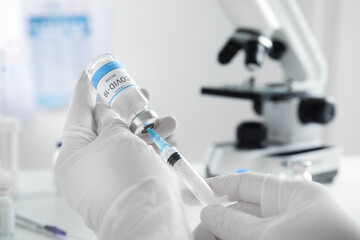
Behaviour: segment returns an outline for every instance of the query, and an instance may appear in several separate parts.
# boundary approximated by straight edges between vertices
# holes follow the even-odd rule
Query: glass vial
[[[288,162],[288,173],[287,178],[290,179],[295,180],[299,180],[312,181],[312,175],[310,172],[312,164],[312,162],[310,161],[290,161],[292,162]]]
[[[121,118],[127,123],[132,132],[138,135],[146,133],[145,129],[148,127],[154,128],[158,123],[158,115],[153,111],[149,109],[149,103],[147,99],[143,94],[140,89],[121,64],[112,54],[102,54],[93,60],[88,66],[86,70],[87,76],[98,93],[108,106],[118,113]]]

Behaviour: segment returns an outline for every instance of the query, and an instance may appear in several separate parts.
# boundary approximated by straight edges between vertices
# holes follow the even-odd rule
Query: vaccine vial
[[[145,134],[147,128],[154,128],[158,123],[158,115],[153,111],[149,109],[149,102],[135,82],[130,76],[120,62],[111,54],[102,54],[93,60],[88,66],[86,70],[87,76],[98,93],[108,106],[118,113],[121,118],[126,122],[133,133],[137,135]]]
[[[15,230],[15,211],[14,204],[10,196],[10,181],[11,177],[10,174],[5,172],[6,171],[1,171],[0,174],[0,236],[9,236],[14,234]]]

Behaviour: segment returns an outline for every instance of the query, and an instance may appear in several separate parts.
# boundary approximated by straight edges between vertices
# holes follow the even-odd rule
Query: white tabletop
[[[74,239],[93,240],[97,239],[95,235],[85,224],[77,213],[68,206],[60,195],[55,190],[52,171],[48,170],[22,172],[20,175],[20,195],[16,200],[16,209],[18,214],[31,219],[44,223],[58,226],[77,238],[65,238],[68,239]],[[341,162],[340,171],[333,184],[327,185],[344,208],[360,222],[360,194],[356,190],[360,189],[360,177],[357,173],[360,168],[360,157],[347,157]],[[3,238],[9,240],[48,240],[53,238],[21,227],[17,227],[15,236]],[[186,206],[186,212],[192,229],[196,227],[200,220],[199,215],[202,207]],[[198,164],[194,164],[195,168],[199,169],[202,165]]]

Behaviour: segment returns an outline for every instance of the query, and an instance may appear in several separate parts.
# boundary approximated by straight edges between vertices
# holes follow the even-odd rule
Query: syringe
[[[153,141],[155,143],[162,153],[163,160],[170,165],[184,182],[189,189],[198,199],[202,204],[207,205],[224,205],[224,201],[227,197],[221,198],[214,192],[200,175],[196,172],[179,152],[175,147],[171,146],[157,133],[153,129],[149,128],[147,130]]]
[[[31,220],[22,216],[16,215],[16,224],[21,226],[27,228],[44,233],[54,236],[61,236],[65,237],[67,234],[67,232],[55,226],[47,225],[39,223],[33,220]]]
[[[82,239],[72,235],[63,230],[58,227],[51,225],[50,225],[39,223],[31,219],[26,218],[17,214],[16,215],[16,224],[20,226],[49,236],[53,237],[57,239],[71,239],[82,240]]]

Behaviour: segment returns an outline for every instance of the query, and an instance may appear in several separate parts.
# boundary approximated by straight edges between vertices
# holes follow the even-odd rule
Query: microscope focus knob
[[[236,148],[252,149],[265,148],[267,145],[267,130],[266,126],[262,123],[258,122],[245,122],[240,124],[237,128],[237,141]]]
[[[332,102],[331,100],[322,98],[308,98],[301,100],[299,107],[299,117],[301,122],[305,124],[308,123],[314,123],[325,124],[329,122],[334,118],[335,114],[335,106]]]
[[[284,43],[279,40],[273,40],[273,45],[269,52],[269,56],[274,59],[278,60],[282,58],[282,57],[286,51],[286,47]]]

